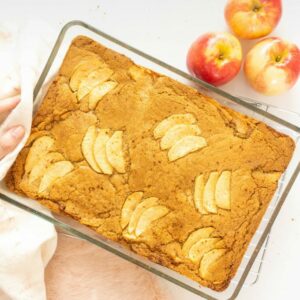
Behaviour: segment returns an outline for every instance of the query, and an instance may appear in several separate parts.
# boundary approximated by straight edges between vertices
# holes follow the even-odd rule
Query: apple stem
[[[276,56],[276,60],[275,58],[276,62],[280,62],[281,58],[280,56]]]

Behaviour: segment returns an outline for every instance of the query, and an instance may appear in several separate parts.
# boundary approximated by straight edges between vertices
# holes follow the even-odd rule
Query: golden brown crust
[[[214,100],[174,80],[137,66],[129,59],[85,37],[77,37],[73,42],[59,71],[33,121],[32,136],[5,179],[10,190],[32,197],[54,210],[61,210],[108,238],[116,241],[135,252],[155,262],[170,268],[206,286],[218,291],[225,289],[236,272],[245,251],[263,216],[276,189],[278,180],[290,161],[294,148],[294,143],[291,138],[274,130],[263,123],[222,106]],[[160,148],[161,139],[165,136],[165,132],[155,138],[153,132],[160,122],[175,114],[191,114],[192,129],[173,125],[179,130],[192,130],[190,134],[197,136],[198,148],[173,161],[169,158],[170,150]],[[100,70],[113,70],[105,80],[113,83],[108,92],[95,104],[95,109],[91,109],[89,94],[78,100],[77,81],[73,77],[76,67],[83,60],[99,60]],[[34,142],[46,134],[52,141],[44,154],[56,152],[39,166],[48,177],[43,179],[45,190],[41,190],[41,178],[29,184],[31,170],[25,171],[26,160]],[[93,125],[96,133],[105,128],[103,139],[110,139],[116,131],[119,138],[112,141],[105,166],[99,159],[104,172],[97,170],[97,160],[89,151],[92,141],[87,138],[86,146],[81,146],[87,131]],[[223,189],[218,203],[206,203],[206,214],[201,214],[197,208],[194,192],[196,177],[200,175],[204,188],[209,194],[211,184],[213,194],[217,188],[214,180],[219,180],[223,171],[227,171],[218,187]],[[208,231],[188,246],[187,240],[201,228]],[[127,203],[128,209],[124,212],[125,203],[134,192],[139,192]],[[88,74],[93,72],[94,65],[90,64]],[[54,171],[56,177],[48,170],[51,165]],[[125,165],[125,173],[122,169],[122,158]],[[224,192],[231,198],[223,197]]]

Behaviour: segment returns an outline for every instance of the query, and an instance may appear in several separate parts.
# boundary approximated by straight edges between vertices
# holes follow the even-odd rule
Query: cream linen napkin
[[[54,227],[49,223],[13,207],[0,200],[0,299],[41,300],[46,298],[44,279],[44,269],[56,250],[57,236]],[[20,124],[24,126],[26,130],[25,137],[15,150],[0,161],[0,180],[2,180],[24,145],[30,132],[32,117],[32,103],[34,86],[49,53],[53,39],[53,34],[48,30],[46,25],[39,22],[29,22],[21,24],[0,24],[0,100],[10,97],[20,97],[21,101],[17,107],[0,126],[0,133],[13,126]]]

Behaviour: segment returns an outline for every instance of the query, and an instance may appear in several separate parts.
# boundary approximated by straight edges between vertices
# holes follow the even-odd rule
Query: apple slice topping
[[[256,170],[258,171],[252,171],[252,173],[251,175],[256,183],[260,185],[277,185],[277,183],[280,178],[280,176],[283,174],[280,172],[266,172],[260,171]]]
[[[25,173],[30,173],[31,171],[39,162],[52,148],[54,144],[54,139],[48,136],[42,136],[34,141],[28,153],[25,164]]]
[[[130,67],[128,72],[131,78],[136,81],[143,79],[146,77],[151,75],[151,71],[143,67],[137,66],[138,65],[134,65]]]
[[[156,206],[154,206],[149,208],[144,211],[139,219],[135,229],[135,234],[137,237],[141,235],[147,229],[151,223],[165,216],[169,211],[169,209],[164,206],[160,205]]]
[[[228,273],[219,271],[220,268],[216,269],[217,264],[227,251],[225,244],[221,237],[211,237],[211,236],[215,230],[213,227],[204,227],[192,232],[185,242],[182,247],[182,252],[185,257],[195,264],[199,266],[199,271],[200,275],[203,279],[211,281],[214,280],[214,276],[210,276],[214,270],[218,273],[217,279],[225,280]]]
[[[207,214],[208,213],[203,204],[203,196],[205,184],[204,182],[204,178],[203,174],[196,176],[195,182],[194,197],[194,202],[195,206],[199,213],[203,214]]]
[[[154,197],[151,197],[144,200],[144,201],[137,205],[137,206],[133,213],[128,226],[128,233],[132,233],[135,232],[135,229],[138,223],[139,219],[144,211],[149,208],[153,206],[158,205],[158,198]]]
[[[100,173],[102,172],[96,161],[93,149],[94,149],[94,145],[96,140],[97,134],[97,130],[96,126],[92,125],[88,129],[83,139],[81,146],[83,155],[86,160],[90,166],[95,172]]]
[[[28,179],[28,183],[31,184],[35,181],[42,177],[46,171],[46,170],[52,163],[64,160],[64,159],[63,155],[57,152],[49,152],[51,153],[47,153],[44,157],[40,159],[37,163],[32,169],[29,175]]]
[[[122,208],[121,215],[121,226],[123,230],[123,236],[128,239],[137,239],[141,235],[148,229],[152,222],[161,218],[165,216],[169,212],[168,208],[162,205],[159,205],[159,199],[155,197],[150,197],[142,200],[143,196],[143,192],[136,192],[128,196]]]
[[[228,249],[214,249],[204,254],[201,260],[199,271],[200,276],[204,279],[211,281],[215,281],[216,279],[215,273],[216,274],[217,274],[216,270],[216,266],[219,260],[226,254],[227,250]],[[226,276],[222,276],[221,275],[220,282],[223,278],[221,278]],[[220,277],[220,275],[217,276]]]
[[[106,145],[110,138],[109,134],[107,129],[100,129],[98,132],[97,137],[96,137],[93,149],[95,160],[98,165],[104,174],[106,174],[111,175],[113,172],[113,168],[109,162],[107,156],[106,149]]]
[[[170,161],[174,161],[185,156],[190,153],[194,152],[202,148],[207,146],[206,140],[202,137],[196,136],[185,136],[173,145],[168,152],[168,157]]]
[[[229,171],[223,171],[217,181],[216,186],[215,195],[216,205],[220,208],[229,210],[231,206],[230,199],[230,184],[231,172]]]
[[[68,161],[59,161],[49,166],[46,171],[42,178],[40,183],[38,193],[42,193],[49,189],[50,185],[51,187],[55,181],[60,178],[64,176],[70,172],[74,169],[74,167],[72,163]]]
[[[217,213],[219,208],[229,210],[231,209],[230,183],[231,181],[231,171],[224,171],[220,173],[218,172],[211,172],[206,183],[204,182],[204,178],[203,174],[198,175],[195,180],[194,199],[194,203],[195,207],[200,214],[204,215],[210,213]]]
[[[167,132],[167,131],[175,125],[182,124],[194,124],[196,123],[196,119],[195,118],[192,114],[188,113],[184,114],[174,114],[165,119],[158,124],[154,130],[154,138],[157,139],[162,138]]]
[[[89,109],[94,110],[98,102],[108,93],[116,87],[118,83],[113,81],[109,80],[114,72],[103,62],[94,58],[89,57],[89,58],[79,63],[72,76],[70,80],[70,87],[73,92],[77,92],[77,98],[80,102],[84,97],[89,96],[88,101]]]
[[[113,81],[107,81],[101,84],[100,84],[94,88],[93,89],[90,93],[89,96],[89,108],[91,109],[95,109],[99,101],[107,94],[114,89],[117,85],[117,83]]]
[[[201,131],[199,127],[196,125],[182,124],[178,124],[170,128],[162,138],[160,144],[161,149],[164,150],[171,148],[174,144],[184,137],[187,136],[194,136],[200,135]]]
[[[125,173],[125,161],[123,153],[123,132],[121,131],[115,131],[109,140],[107,141],[106,146],[106,152],[107,158],[109,162],[114,169],[120,173]]]
[[[95,70],[88,74],[87,78],[82,79],[78,87],[77,96],[78,100],[80,100],[90,93],[97,85],[100,85],[110,78],[113,73],[112,69],[107,68],[103,68],[105,69],[99,69]]]
[[[157,74],[148,69],[138,66],[134,65],[129,68],[128,73],[131,78],[135,81],[138,82],[138,87],[137,94],[139,97],[141,101],[145,102],[149,100],[149,96],[153,87],[153,79],[156,75]]]
[[[215,194],[216,184],[218,179],[219,173],[217,172],[211,172],[209,176],[208,180],[205,186],[203,196],[203,203],[206,210],[211,213],[217,213],[217,208],[215,198]]]
[[[98,59],[90,56],[89,60],[85,60],[79,63],[76,67],[70,79],[70,83],[69,84],[72,91],[75,92],[77,91],[82,80],[83,80],[88,77],[89,74],[94,71],[104,66],[104,65],[105,64]]]
[[[109,129],[99,129],[94,125],[89,127],[83,139],[81,146],[83,155],[86,160],[90,166],[95,172],[99,173],[103,173],[108,175],[112,175],[114,170],[120,173],[125,173],[125,161],[123,151],[123,131],[115,131],[110,137]]]
[[[154,138],[156,139],[161,138],[160,147],[163,150],[169,149],[168,153],[168,157],[169,161],[174,161],[200,149],[207,146],[206,140],[202,137],[198,136],[202,133],[200,129],[196,123],[196,119],[192,114],[188,113],[186,114],[175,114],[170,116],[159,123],[154,130]]]
[[[71,162],[65,161],[63,155],[58,152],[50,152],[54,147],[55,140],[48,136],[43,136],[36,139],[33,143],[30,149],[26,159],[25,166],[25,180],[28,180],[28,184],[33,184],[39,180],[41,181],[37,183],[36,189],[38,189],[38,193],[43,193],[53,184],[55,180],[63,176],[69,172],[74,168]]]
[[[193,245],[190,249],[189,254],[189,258],[195,263],[199,263],[204,254],[209,251],[215,248],[217,242],[220,241],[220,238],[204,238],[206,239],[201,239]]]
[[[189,256],[189,252],[192,246],[196,243],[201,239],[209,238],[215,229],[212,227],[203,227],[205,228],[201,228],[191,233],[183,245],[182,249],[185,256],[187,257]]]
[[[128,196],[122,208],[121,215],[121,226],[123,230],[127,225],[128,225],[132,215],[137,206],[141,201],[143,196],[143,192],[134,192],[134,193]]]

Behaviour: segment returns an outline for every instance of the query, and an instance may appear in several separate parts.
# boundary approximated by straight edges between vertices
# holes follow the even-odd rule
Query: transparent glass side
[[[258,229],[252,239],[239,268],[235,276],[226,290],[222,292],[217,292],[201,286],[187,278],[169,269],[153,263],[148,260],[133,253],[113,242],[104,238],[87,227],[82,225],[68,217],[49,212],[35,201],[17,195],[7,190],[3,182],[0,187],[1,198],[5,201],[43,218],[53,223],[69,233],[90,242],[138,265],[186,289],[207,299],[234,299],[242,287],[258,253],[261,248],[282,205],[299,171],[300,146],[299,141],[299,123],[293,125],[279,118],[284,112],[275,116],[267,113],[271,108],[266,105],[255,103],[251,100],[246,101],[228,94],[196,79],[191,76],[137,50],[80,21],[75,21],[66,25],[59,36],[48,62],[35,89],[35,108],[40,103],[51,81],[59,68],[73,38],[79,35],[85,35],[108,47],[129,57],[136,63],[168,76],[188,85],[193,86],[203,93],[211,96],[221,103],[254,118],[259,119],[275,129],[292,137],[296,144],[295,153],[286,172],[282,178],[276,194],[272,200]]]

